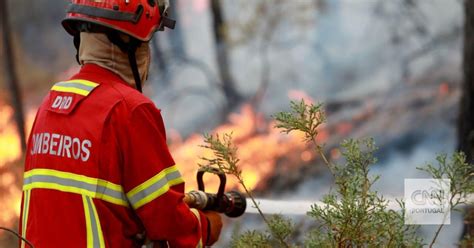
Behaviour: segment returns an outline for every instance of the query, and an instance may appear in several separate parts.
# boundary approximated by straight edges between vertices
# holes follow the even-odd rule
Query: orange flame
[[[288,93],[288,95],[289,99],[299,101],[302,99],[307,103],[310,104],[314,104],[314,99],[305,92],[300,90],[290,90]]]
[[[450,92],[450,88],[448,83],[444,82],[440,84],[438,88],[438,94],[440,97],[444,97],[448,95]]]
[[[21,170],[16,170],[11,164],[19,160],[22,156],[20,140],[15,123],[12,120],[14,111],[9,105],[2,105],[0,108],[0,190],[2,190],[0,200],[0,226],[9,226],[18,218],[20,214],[21,194],[20,183],[17,179],[19,175],[15,175]],[[26,117],[26,125],[28,131],[30,128],[34,119],[34,111],[29,111]]]
[[[13,113],[13,109],[8,106],[4,106],[0,108],[0,167],[4,166],[8,163],[10,163],[16,160],[20,157],[21,153],[20,141],[18,135],[15,125],[10,121],[12,117]]]
[[[0,206],[0,226],[9,226],[19,217],[20,213],[21,195],[21,191],[19,187],[14,186],[18,183],[15,182],[16,178],[13,172],[6,172],[0,175],[0,188],[3,189],[1,200],[2,204]]]
[[[247,104],[242,107],[240,114],[230,114],[229,122],[218,127],[212,132],[221,134],[232,133],[234,143],[238,148],[237,155],[240,160],[240,167],[243,172],[243,177],[248,188],[254,189],[263,186],[263,181],[269,178],[274,172],[279,162],[283,157],[292,156],[303,165],[314,158],[314,152],[307,147],[303,141],[305,135],[296,131],[289,134],[282,134],[280,130],[274,128],[275,123],[271,121],[264,121],[264,131],[256,131],[255,124],[258,117],[249,104]],[[199,146],[203,144],[203,138],[198,135],[193,135],[183,142],[173,134],[174,138],[174,143],[170,145],[170,149],[187,183],[186,190],[195,189],[195,177],[198,167],[198,163],[203,162],[200,158],[205,157],[212,157],[212,151]],[[207,177],[205,183],[206,187],[209,186],[213,189],[217,189],[218,183],[218,177]],[[236,188],[243,190],[235,178],[229,177],[227,181],[227,189]],[[328,133],[322,128],[318,139],[325,141],[328,137]]]

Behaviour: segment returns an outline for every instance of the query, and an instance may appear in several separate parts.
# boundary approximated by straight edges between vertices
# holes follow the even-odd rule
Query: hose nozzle
[[[204,210],[214,211],[226,214],[227,216],[232,218],[241,216],[246,211],[246,197],[241,193],[237,191],[232,191],[224,193],[226,178],[225,174],[221,171],[217,169],[208,167],[204,169],[200,169],[197,175],[198,187],[199,191],[192,191],[186,194],[185,195],[184,200],[188,205],[189,207]],[[218,175],[220,179],[220,185],[217,194],[207,193],[205,191],[203,180],[203,173],[208,172]]]

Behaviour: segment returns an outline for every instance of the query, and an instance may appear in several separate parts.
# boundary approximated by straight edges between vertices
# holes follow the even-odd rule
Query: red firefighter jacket
[[[72,247],[139,247],[135,237],[144,232],[150,240],[166,240],[171,247],[197,247],[208,241],[200,239],[207,236],[207,220],[199,211],[189,209],[183,201],[184,182],[167,148],[164,126],[160,112],[150,100],[129,86],[114,73],[95,65],[87,64],[71,80],[55,84],[38,110],[29,139],[25,167],[20,232],[38,248]]]

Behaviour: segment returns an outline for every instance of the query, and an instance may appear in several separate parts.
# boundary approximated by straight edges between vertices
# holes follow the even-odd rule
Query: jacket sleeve
[[[197,210],[192,210],[183,202],[184,192],[184,181],[170,154],[167,146],[163,121],[159,111],[152,103],[144,103],[133,109],[128,124],[126,138],[127,142],[123,148],[124,159],[123,178],[123,184],[128,200],[142,222],[146,230],[148,238],[152,240],[166,240],[171,247],[198,247],[207,242],[207,221],[205,216]]]

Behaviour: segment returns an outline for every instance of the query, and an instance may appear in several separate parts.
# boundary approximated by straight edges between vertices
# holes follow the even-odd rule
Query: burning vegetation
[[[15,224],[20,213],[21,193],[22,172],[23,168],[21,160],[22,158],[21,142],[13,119],[14,110],[9,106],[2,102],[0,105],[0,204],[0,226],[11,226]],[[27,117],[27,121],[28,127],[30,127],[34,117],[34,113],[30,112]]]
[[[264,181],[274,174],[279,163],[284,159],[294,161],[290,163],[284,163],[287,165],[284,169],[280,169],[280,173],[292,170],[292,165],[299,167],[310,162],[316,156],[301,142],[303,135],[299,133],[288,135],[281,134],[280,130],[273,128],[274,122],[265,120],[257,113],[253,109],[248,103],[242,107],[240,113],[234,113],[229,116],[229,122],[216,128],[212,133],[232,133],[234,138],[235,144],[242,148],[237,151],[246,184],[249,188],[256,189],[263,189],[266,185]],[[178,137],[174,136],[170,148],[177,164],[181,165],[182,171],[187,183],[187,189],[191,189],[195,187],[193,184],[195,180],[194,176],[202,157],[209,157],[212,152],[203,147],[203,136],[196,134],[183,141]],[[229,179],[228,188],[239,188],[237,181],[233,179]],[[218,184],[217,180],[211,179],[205,183],[216,189]]]

